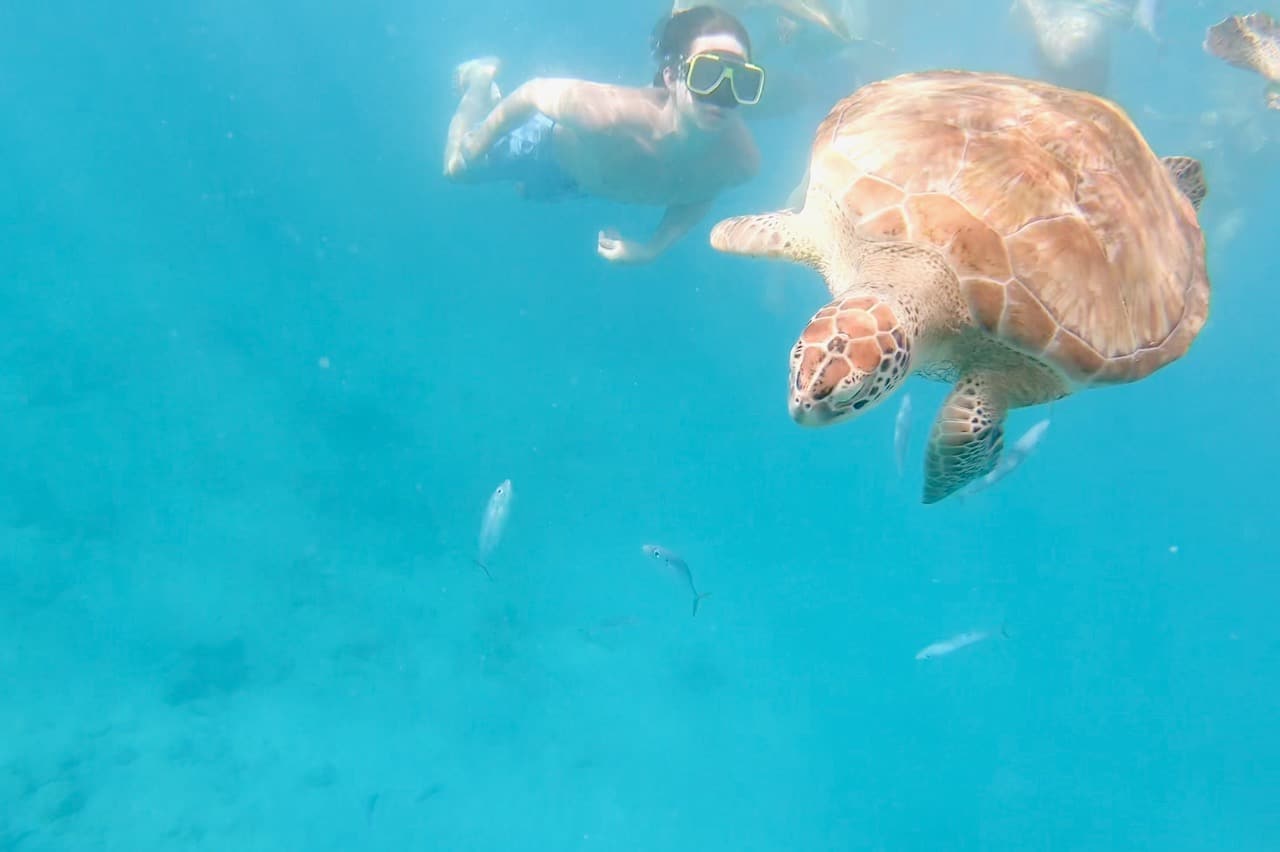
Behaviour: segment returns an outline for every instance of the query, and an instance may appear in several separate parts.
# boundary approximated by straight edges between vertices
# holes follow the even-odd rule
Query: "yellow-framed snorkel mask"
[[[711,51],[696,54],[683,62],[683,74],[686,86],[694,96],[723,107],[748,106],[757,104],[762,97],[765,81],[765,70],[761,67],[734,56]],[[727,79],[729,85],[723,85]]]

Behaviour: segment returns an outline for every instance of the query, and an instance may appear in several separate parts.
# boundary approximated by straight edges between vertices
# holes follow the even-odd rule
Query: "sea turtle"
[[[802,209],[724,219],[712,229],[711,244],[722,252],[802,262],[821,272],[833,299],[813,316],[790,354],[789,410],[800,425],[821,426],[856,417],[889,397],[911,373],[954,384],[932,427],[925,463],[923,502],[935,503],[993,469],[1003,447],[1003,426],[1008,410],[1048,402],[1080,389],[1136,381],[1185,354],[1207,318],[1209,295],[1204,242],[1196,211],[1207,190],[1199,162],[1187,157],[1159,159],[1118,105],[1092,94],[1010,76],[961,71],[908,73],[865,86],[836,104],[817,129],[810,160],[810,180]]]
[[[1248,14],[1231,16],[1207,29],[1203,47],[1206,52],[1223,60],[1233,66],[1258,73],[1268,81],[1266,97],[1267,107],[1280,110],[1280,25],[1266,13],[1256,12]]]

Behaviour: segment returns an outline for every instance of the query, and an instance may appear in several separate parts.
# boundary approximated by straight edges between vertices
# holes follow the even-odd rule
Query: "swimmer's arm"
[[[573,130],[585,131],[598,130],[632,118],[631,113],[639,113],[643,108],[640,99],[627,97],[624,90],[619,87],[566,78],[535,78],[519,86],[496,105],[485,120],[464,139],[464,155],[469,159],[479,156],[489,149],[502,135],[520,126],[537,112],[552,120]]]
[[[647,259],[656,258],[689,232],[711,209],[711,201],[680,205],[674,205],[667,208],[654,234],[644,248]]]
[[[642,243],[625,240],[602,233],[599,238],[598,252],[607,260],[628,263],[647,263],[658,257],[692,229],[710,210],[711,201],[668,207],[654,234],[649,241]]]

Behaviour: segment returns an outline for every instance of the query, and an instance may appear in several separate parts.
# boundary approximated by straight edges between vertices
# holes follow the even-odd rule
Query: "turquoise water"
[[[811,272],[714,254],[705,224],[651,266],[612,268],[593,254],[600,227],[646,234],[657,212],[596,202],[528,205],[502,186],[456,187],[439,177],[453,64],[482,52],[502,55],[505,82],[548,73],[640,84],[649,77],[646,38],[662,3],[382,2],[9,6],[0,12],[0,353],[0,638],[0,850],[1006,850],[1262,850],[1280,847],[1280,658],[1272,494],[1277,473],[1272,202],[1280,168],[1259,80],[1202,53],[1203,28],[1242,8],[1165,3],[1161,48],[1139,31],[1116,34],[1112,88],[1159,152],[1201,156],[1212,188],[1202,212],[1214,289],[1211,320],[1187,357],[1139,384],[1090,392],[1056,403],[1045,442],[1012,476],[972,500],[920,504],[920,447],[944,386],[911,380],[916,426],[906,474],[899,478],[891,447],[896,403],[826,431],[797,428],[785,410],[786,354],[825,292]],[[1005,2],[956,2],[901,23],[871,76],[939,65],[1034,73],[1024,37],[1007,23]],[[820,106],[755,126],[767,166],[756,181],[718,200],[713,218],[778,207],[801,173]],[[510,477],[516,500],[488,579],[470,563],[488,494]],[[688,592],[643,558],[647,541],[679,551],[708,597],[691,619]],[[1003,625],[1009,634],[928,662],[912,659],[930,641]],[[1030,409],[1011,418],[1014,437],[1048,412]]]

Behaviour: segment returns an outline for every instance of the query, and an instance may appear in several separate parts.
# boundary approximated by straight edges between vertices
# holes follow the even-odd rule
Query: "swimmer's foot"
[[[461,63],[454,69],[454,83],[455,93],[460,97],[465,96],[468,92],[493,88],[495,78],[500,70],[501,64],[499,58],[492,56],[487,56],[469,60]]]
[[[444,156],[444,176],[456,179],[461,177],[466,168],[466,163],[462,153],[462,144],[466,135],[481,123],[500,99],[500,94],[495,78],[500,69],[500,61],[495,57],[481,57],[461,63],[455,69],[453,83],[459,98],[459,105],[449,127]]]

